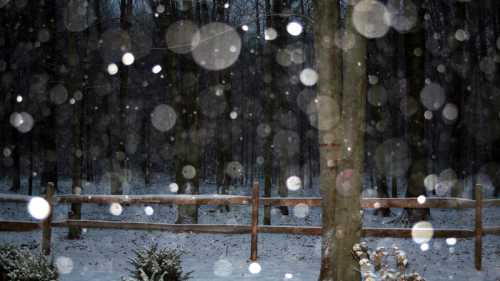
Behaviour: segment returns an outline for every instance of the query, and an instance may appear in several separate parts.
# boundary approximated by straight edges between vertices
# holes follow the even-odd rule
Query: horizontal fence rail
[[[187,205],[225,205],[229,204],[234,205],[249,205],[252,198],[251,196],[219,195],[62,195],[56,197],[56,202],[61,203],[66,203],[70,204],[75,203],[110,204],[112,203],[129,204],[164,204]]]
[[[257,243],[258,233],[291,234],[321,236],[322,226],[287,226],[259,225],[259,206],[292,206],[303,204],[313,207],[321,206],[321,197],[299,197],[273,198],[259,197],[259,186],[257,182],[252,187],[251,196],[229,195],[88,195],[54,195],[54,185],[49,183],[45,197],[53,209],[56,204],[110,204],[114,203],[125,204],[209,205],[251,205],[251,224],[183,224],[149,223],[119,221],[70,219],[53,221],[51,215],[46,219],[40,222],[13,220],[0,221],[0,231],[25,231],[42,230],[42,252],[47,255],[50,253],[51,231],[52,227],[67,228],[73,227],[84,228],[138,230],[157,230],[162,231],[219,234],[251,234],[251,260],[257,260]],[[428,198],[419,201],[415,198],[364,198],[360,199],[361,207],[366,209],[379,208],[431,208],[454,209],[475,209],[475,224],[474,229],[433,229],[433,238],[474,238],[475,248],[475,267],[481,270],[482,246],[482,235],[500,235],[500,226],[493,226],[483,227],[482,222],[482,209],[489,207],[500,207],[500,199],[483,199],[480,185],[475,188],[475,200],[460,198]],[[366,227],[362,229],[362,236],[381,237],[412,238],[411,228],[378,228]],[[0,194],[0,202],[28,203],[33,197],[31,196],[6,194]]]

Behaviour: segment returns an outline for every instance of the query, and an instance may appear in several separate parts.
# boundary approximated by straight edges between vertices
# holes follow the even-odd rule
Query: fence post
[[[253,183],[252,194],[252,210],[251,233],[251,253],[250,260],[252,261],[256,261],[257,259],[258,228],[259,208],[259,183],[260,182],[256,181]]]
[[[54,206],[53,202],[53,198],[55,191],[54,183],[53,182],[49,182],[47,186],[46,197],[46,199],[49,204],[50,208],[50,212],[48,216],[42,223],[42,254],[48,256],[46,255],[50,255],[51,239],[51,227],[53,210]]]
[[[481,270],[482,264],[482,236],[483,232],[482,219],[482,210],[483,206],[482,189],[480,184],[475,185],[475,267],[477,270]]]

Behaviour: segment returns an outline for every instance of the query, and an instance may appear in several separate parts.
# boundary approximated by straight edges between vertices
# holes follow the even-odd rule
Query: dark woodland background
[[[36,193],[50,181],[72,179],[72,187],[85,187],[84,182],[109,181],[112,193],[121,194],[125,182],[138,178],[144,185],[178,183],[180,192],[197,193],[202,182],[216,183],[220,193],[227,193],[230,185],[249,186],[253,178],[264,178],[265,193],[277,192],[284,197],[287,193],[285,181],[291,176],[298,176],[306,188],[312,188],[319,174],[318,123],[315,87],[304,86],[299,77],[302,69],[315,67],[313,8],[309,0],[196,1],[168,0],[91,0],[87,1],[25,0],[0,0],[0,118],[1,176],[15,192],[25,184],[29,193]],[[448,191],[459,196],[472,196],[467,187],[478,181],[491,184],[497,197],[500,193],[500,94],[497,64],[500,45],[499,2],[492,0],[464,2],[454,1],[416,1],[409,11],[420,24],[418,31],[408,33],[392,29],[383,37],[367,41],[367,59],[368,89],[365,120],[365,187],[377,187],[378,195],[397,197],[399,188],[406,187],[414,166],[419,165]],[[201,27],[216,21],[235,27],[231,34],[241,38],[241,51],[235,63],[229,67],[213,71],[196,63],[188,49],[170,44],[168,34],[182,19],[187,27]],[[286,33],[286,24],[292,20],[302,23],[304,30],[298,37]],[[136,61],[130,66],[123,65],[121,59],[124,52],[132,52]],[[349,36],[334,38],[340,48],[350,48]],[[266,40],[265,31],[273,28],[279,36],[273,40]],[[408,189],[408,195],[426,193],[422,186]],[[108,66],[114,62],[119,68],[117,75],[110,75]],[[153,73],[152,68],[161,65],[160,73]],[[174,43],[184,42],[178,33]],[[415,67],[414,55],[421,58]],[[431,94],[421,94],[425,87]]]

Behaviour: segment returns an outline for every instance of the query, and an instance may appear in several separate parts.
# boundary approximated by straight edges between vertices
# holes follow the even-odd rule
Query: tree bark
[[[339,8],[337,1],[321,0],[315,0],[315,42],[316,58],[319,75],[318,86],[319,94],[318,119],[320,150],[320,189],[322,196],[322,252],[320,281],[333,280],[353,281],[360,279],[358,264],[351,256],[352,246],[361,239],[361,215],[360,196],[362,183],[364,163],[364,123],[366,88],[366,67],[365,63],[366,47],[366,40],[356,33],[352,24],[352,6],[348,7],[346,13],[346,31],[352,33],[355,38],[355,46],[341,55],[340,51],[333,43],[333,39],[338,28]]]
[[[314,26],[315,38],[315,57],[317,62],[318,78],[318,96],[323,96],[330,97],[335,101],[339,100],[341,91],[341,54],[339,49],[332,44],[324,44],[332,41],[339,26],[338,22],[339,18],[339,5],[336,1],[324,0],[316,0],[313,2],[315,13],[315,22]],[[335,141],[324,143],[322,138],[331,133],[334,137],[336,132],[335,127],[325,124],[325,130],[319,130],[320,154],[320,190],[322,198],[322,227],[321,268],[319,281],[336,280],[335,257],[333,250],[333,246],[335,233],[334,224],[335,207],[334,203],[336,199],[335,186],[336,169],[334,162],[338,161],[338,156],[337,145]],[[322,122],[326,122],[329,114],[328,108],[319,108],[318,115],[318,127],[322,128]]]

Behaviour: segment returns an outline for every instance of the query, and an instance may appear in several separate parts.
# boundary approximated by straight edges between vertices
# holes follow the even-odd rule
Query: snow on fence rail
[[[46,255],[50,254],[50,248],[52,227],[66,227],[151,230],[160,230],[176,232],[237,234],[251,234],[251,252],[250,257],[254,262],[257,258],[257,245],[258,233],[269,233],[315,235],[321,235],[321,226],[284,226],[258,225],[260,204],[267,206],[293,206],[299,204],[305,204],[309,206],[321,206],[321,198],[317,197],[299,198],[259,198],[259,183],[255,182],[252,188],[252,196],[220,195],[64,195],[54,196],[54,184],[49,182],[45,199],[50,203],[51,211],[56,204],[109,204],[113,203],[130,204],[164,204],[187,205],[251,205],[251,225],[231,224],[180,224],[146,223],[117,221],[69,219],[61,221],[52,221],[52,216],[50,215],[40,223],[27,221],[0,221],[0,231],[31,231],[42,228],[42,253]],[[482,247],[482,235],[500,235],[500,226],[490,227],[482,227],[482,209],[486,207],[500,207],[500,199],[482,199],[481,185],[477,185],[475,191],[475,200],[459,198],[428,198],[423,202],[418,202],[417,198],[361,198],[361,208],[443,208],[454,209],[475,208],[475,229],[434,229],[434,237],[441,238],[474,238],[475,244],[475,267],[479,270],[481,269]],[[362,236],[412,238],[411,228],[362,228]],[[0,201],[5,202],[27,203],[31,200],[31,196],[5,194],[0,194]]]

